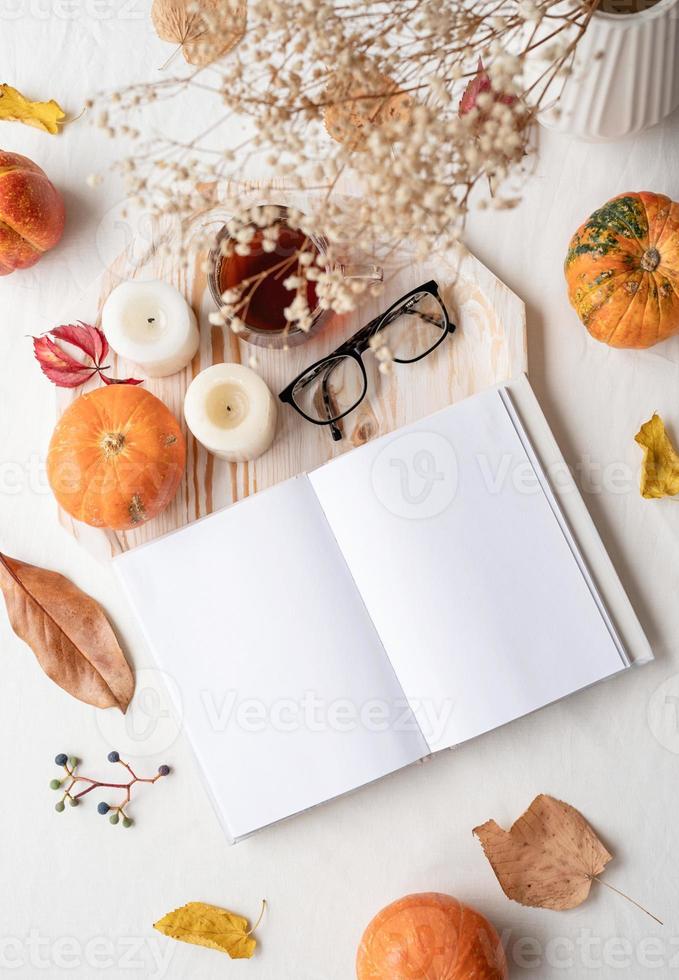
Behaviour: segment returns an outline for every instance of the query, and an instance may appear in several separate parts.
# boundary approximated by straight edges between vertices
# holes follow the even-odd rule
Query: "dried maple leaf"
[[[30,646],[44,671],[55,683],[79,700],[100,708],[117,707],[125,713],[134,692],[134,677],[105,614],[97,602],[60,574],[16,560],[0,553],[0,586],[5,598],[9,619],[15,633]]]
[[[577,907],[588,897],[592,882],[603,870],[612,857],[582,815],[574,807],[546,795],[538,795],[524,814],[506,832],[493,819],[474,829],[473,833],[477,836],[505,894],[511,899],[527,906],[562,910]]]
[[[640,486],[642,497],[649,499],[656,499],[679,494],[679,455],[674,448],[666,433],[663,421],[659,414],[654,414],[650,420],[643,424],[635,437],[635,441],[644,448]]]
[[[45,102],[34,102],[27,99],[16,89],[6,84],[0,84],[0,120],[19,121],[35,127],[52,134],[57,134],[59,130],[59,124],[63,124],[65,113],[56,101],[52,100]]]
[[[105,336],[99,328],[80,322],[76,324],[62,325],[50,331],[51,337],[61,340],[74,346],[92,360],[93,364],[87,364],[71,356],[54,342],[48,335],[33,338],[35,356],[47,378],[59,387],[74,388],[83,384],[97,374],[106,385],[115,384],[124,384],[137,385],[143,382],[138,378],[112,379],[103,373],[108,366],[101,363],[110,350]]]
[[[266,902],[262,902],[262,911],[256,924],[249,930],[247,919],[230,911],[201,902],[191,902],[169,913],[154,924],[154,928],[167,936],[181,941],[214,949],[227,953],[233,959],[248,959],[252,957],[257,944],[252,934],[260,923]]]
[[[459,104],[459,115],[464,116],[477,107],[478,96],[485,93],[493,94],[493,101],[511,105],[517,101],[517,96],[510,94],[494,92],[491,80],[484,66],[481,58],[479,58],[476,74],[470,80],[466,87]]]
[[[151,11],[152,22],[160,39],[179,45],[187,62],[199,66],[209,65],[226,54],[241,40],[245,33],[247,18],[247,0],[154,0]]]

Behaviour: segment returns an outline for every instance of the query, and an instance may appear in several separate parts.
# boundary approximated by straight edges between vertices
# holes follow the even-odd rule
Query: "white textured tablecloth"
[[[46,330],[125,241],[109,216],[122,195],[114,180],[92,190],[85,181],[121,151],[82,121],[56,139],[16,124],[0,123],[1,148],[26,154],[43,166],[65,194],[69,222],[63,244],[32,270],[0,279],[0,548],[11,555],[60,570],[103,602],[140,674],[136,707],[127,721],[97,712],[63,694],[46,679],[0,609],[1,660],[0,725],[3,789],[0,810],[0,975],[18,977],[213,978],[246,973],[253,980],[349,980],[362,928],[382,905],[410,891],[441,890],[476,905],[503,931],[514,977],[672,977],[679,972],[679,943],[676,829],[679,811],[679,509],[677,502],[645,502],[636,490],[640,452],[633,439],[640,423],[659,410],[679,440],[679,342],[646,352],[613,351],[590,340],[566,301],[561,262],[571,233],[594,208],[619,191],[654,190],[679,198],[679,117],[618,146],[580,144],[542,132],[537,163],[517,211],[473,214],[467,244],[528,303],[529,375],[568,461],[576,468],[585,499],[652,642],[657,661],[347,798],[309,813],[228,849],[182,735],[174,729],[152,661],[110,570],[83,552],[59,525],[42,467],[54,416],[54,390],[39,373],[27,335]],[[1,77],[34,98],[56,98],[74,115],[93,91],[152,77],[169,53],[148,24],[148,0],[0,0]],[[666,919],[664,929],[597,884],[587,904],[569,914],[526,909],[505,899],[470,829],[492,816],[507,826],[539,792],[551,793],[581,808],[616,856],[605,877]],[[168,761],[175,773],[153,788],[142,788],[134,805],[135,829],[113,828],[89,806],[56,815],[48,785],[58,750],[84,756],[84,771],[107,773],[106,753],[113,747],[132,754],[140,770]],[[232,963],[216,952],[171,942],[150,928],[165,912],[192,899],[213,902],[254,917],[264,896],[271,907],[259,931],[262,946],[250,964]],[[195,123],[202,109],[195,97],[190,112]],[[177,125],[181,106],[167,109]]]

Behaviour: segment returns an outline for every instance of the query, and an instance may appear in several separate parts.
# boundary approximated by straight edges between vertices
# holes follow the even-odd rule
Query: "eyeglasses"
[[[361,356],[370,348],[386,348],[391,361],[403,364],[416,362],[434,351],[457,327],[451,322],[435,281],[429,281],[404,295],[383,313],[371,321],[333,352],[310,366],[289,384],[279,395],[281,401],[290,405],[309,422],[318,425],[329,425],[333,440],[342,439],[342,430],[336,423],[357,408],[367,392],[367,376]]]

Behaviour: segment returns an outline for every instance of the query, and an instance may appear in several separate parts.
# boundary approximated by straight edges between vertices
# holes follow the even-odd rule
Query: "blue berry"
[[[104,815],[108,812],[110,808],[108,804],[104,802],[100,802],[97,807],[98,813]]]
[[[113,763],[117,763],[120,758],[119,753],[114,750],[109,753],[107,757],[109,762]]]
[[[167,776],[170,772],[170,766],[164,764],[158,767],[158,773],[162,776]]]
[[[60,753],[55,756],[55,764],[59,766],[64,766],[67,761],[68,756],[64,753]]]

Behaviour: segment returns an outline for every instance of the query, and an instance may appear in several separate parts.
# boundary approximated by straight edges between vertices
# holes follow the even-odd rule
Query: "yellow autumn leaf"
[[[650,420],[644,423],[635,437],[635,441],[644,448],[641,477],[641,493],[644,498],[651,499],[679,495],[679,455],[674,448],[666,433],[663,421],[659,414],[654,414]]]
[[[169,913],[154,924],[154,928],[167,936],[177,940],[218,950],[226,953],[233,959],[250,959],[256,949],[256,941],[252,934],[260,923],[266,902],[262,902],[262,911],[256,924],[249,930],[247,919],[230,911],[203,902],[191,902]]]
[[[35,127],[52,134],[58,133],[60,124],[65,118],[65,113],[56,101],[52,100],[45,102],[31,102],[16,89],[6,84],[0,84],[0,120],[19,121]]]

